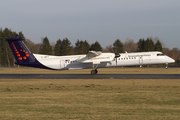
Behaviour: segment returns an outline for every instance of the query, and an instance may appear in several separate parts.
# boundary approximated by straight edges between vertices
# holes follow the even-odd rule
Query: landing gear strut
[[[166,63],[165,69],[168,69],[168,63]]]
[[[97,63],[97,65],[93,64],[93,70],[91,71],[91,75],[94,75],[98,73],[97,69],[98,65]]]

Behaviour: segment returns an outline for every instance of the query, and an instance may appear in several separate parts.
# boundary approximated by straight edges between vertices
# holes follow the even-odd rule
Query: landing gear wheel
[[[98,73],[97,69],[95,69],[96,75]]]
[[[91,75],[95,75],[96,73],[95,69],[94,71],[93,69],[91,72]]]
[[[91,75],[94,75],[98,73],[98,71],[96,70],[92,70],[91,73]]]

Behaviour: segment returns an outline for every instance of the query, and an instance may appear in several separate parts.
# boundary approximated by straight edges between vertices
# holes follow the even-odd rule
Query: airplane
[[[33,67],[38,68],[42,68],[56,70],[66,70],[79,69],[83,69],[92,68],[91,74],[94,75],[98,73],[98,68],[112,67],[121,66],[138,66],[154,64],[166,64],[166,68],[169,63],[173,63],[176,61],[175,60],[165,55],[161,52],[155,51],[151,52],[147,52],[123,53],[105,53],[93,51],[89,51],[87,54],[83,55],[79,55],[59,56],[46,55],[38,54],[34,54],[30,52],[30,51],[23,42],[24,38],[18,37],[16,38],[7,38],[6,41],[8,41],[10,47],[16,60],[15,64],[25,66]]]

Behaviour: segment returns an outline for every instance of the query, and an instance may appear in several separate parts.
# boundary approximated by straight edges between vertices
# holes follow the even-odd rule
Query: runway
[[[95,75],[85,74],[0,74],[0,79],[180,79],[180,74],[99,74]]]

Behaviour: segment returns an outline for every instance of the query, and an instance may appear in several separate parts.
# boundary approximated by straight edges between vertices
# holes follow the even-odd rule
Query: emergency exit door
[[[65,61],[64,60],[60,60],[60,69],[65,67]]]

